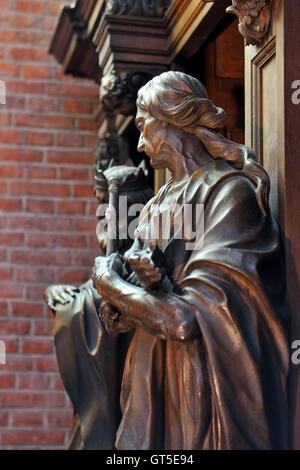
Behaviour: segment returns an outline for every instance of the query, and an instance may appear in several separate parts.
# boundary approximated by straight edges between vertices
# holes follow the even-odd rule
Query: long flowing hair
[[[224,127],[226,115],[223,109],[214,105],[208,97],[207,91],[200,81],[182,72],[169,71],[156,76],[139,90],[137,100],[137,106],[162,122],[168,123],[198,137],[210,155],[214,158],[223,158],[236,168],[240,170],[255,184],[257,201],[264,215],[269,212],[269,204],[268,204],[270,185],[269,177],[263,167],[257,163],[254,151],[243,144],[233,142],[223,136],[220,132]]]

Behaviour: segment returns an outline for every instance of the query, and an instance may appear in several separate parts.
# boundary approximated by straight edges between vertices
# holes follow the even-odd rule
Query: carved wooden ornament
[[[253,45],[260,45],[268,31],[271,19],[271,10],[272,0],[232,0],[232,5],[226,9],[227,12],[236,14],[239,20],[239,30],[246,40],[246,45],[252,44]],[[211,2],[221,1],[219,0],[203,0],[208,3]]]

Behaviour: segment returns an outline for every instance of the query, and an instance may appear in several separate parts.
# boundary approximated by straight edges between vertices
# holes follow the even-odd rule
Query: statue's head
[[[208,97],[206,90],[198,80],[184,73],[170,71],[155,77],[138,91],[136,123],[141,135],[138,147],[138,151],[145,151],[151,160],[151,165],[155,168],[162,168],[168,166],[167,147],[180,148],[178,141],[184,133],[192,134],[199,137],[198,130],[203,127],[219,131],[224,127],[225,113],[221,108],[216,107]]]
[[[137,100],[137,107],[136,124],[141,133],[138,147],[138,151],[145,151],[151,159],[151,165],[157,168],[167,167],[167,148],[170,144],[176,152],[176,145],[180,150],[180,133],[190,134],[198,138],[207,154],[213,158],[222,158],[235,168],[243,170],[247,177],[253,181],[257,187],[257,199],[263,212],[267,214],[268,208],[269,180],[265,171],[255,160],[255,153],[246,146],[231,141],[223,136],[220,132],[224,127],[226,114],[223,109],[216,106],[208,97],[206,89],[199,80],[181,72],[169,71],[156,76],[139,90]],[[172,128],[172,132],[168,132],[168,127]]]
[[[111,166],[103,171],[97,166],[95,170],[95,180],[94,193],[98,203],[98,208],[97,213],[103,213],[100,209],[101,205],[108,204],[109,197],[108,194],[108,181],[115,178],[121,182],[118,186],[119,196],[126,196],[128,209],[134,204],[140,204],[145,205],[153,195],[153,191],[148,182],[148,172],[143,161],[141,163],[138,167],[125,165]],[[101,248],[105,253],[107,238],[105,224],[103,223],[97,225],[97,236]],[[125,222],[129,224],[138,214],[133,215],[135,216],[120,218],[119,223],[119,230],[121,229],[120,225]],[[104,221],[104,215],[98,216],[99,221]],[[125,245],[128,244],[129,240],[124,240],[121,242]]]

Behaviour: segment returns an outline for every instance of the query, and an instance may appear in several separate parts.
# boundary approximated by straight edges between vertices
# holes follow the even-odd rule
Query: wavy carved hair
[[[197,79],[181,72],[169,71],[156,76],[139,90],[137,100],[137,106],[147,112],[160,121],[170,124],[198,137],[210,155],[214,158],[224,158],[234,167],[242,171],[255,184],[257,200],[262,211],[266,216],[269,210],[268,202],[270,182],[267,174],[263,167],[256,162],[254,151],[244,145],[233,142],[224,137],[220,132],[224,127],[226,115],[223,109],[214,105],[208,96],[206,89]]]

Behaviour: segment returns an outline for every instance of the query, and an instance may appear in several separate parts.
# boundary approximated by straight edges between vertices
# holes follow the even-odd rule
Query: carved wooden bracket
[[[134,72],[130,73],[126,72],[120,73],[113,69],[110,73],[102,77],[100,88],[100,100],[107,111],[116,114],[121,114],[126,116],[133,115],[136,110],[136,99],[138,90],[147,82],[152,78],[151,74],[144,72]]]
[[[253,45],[260,45],[267,33],[270,25],[272,0],[232,0],[232,5],[226,9],[227,12],[236,14],[239,20],[239,30],[246,40],[246,45],[252,44]],[[217,2],[221,0],[203,0],[206,2]]]

